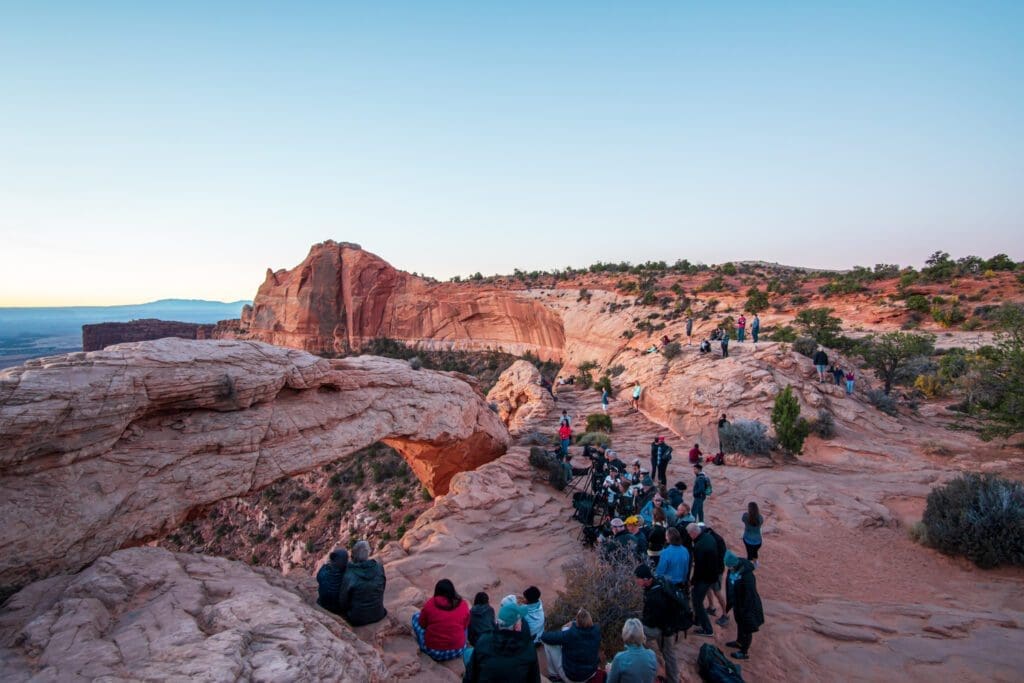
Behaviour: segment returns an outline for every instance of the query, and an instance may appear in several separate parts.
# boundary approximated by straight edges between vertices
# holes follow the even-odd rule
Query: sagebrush
[[[930,492],[922,521],[925,528],[927,543],[941,552],[950,555],[964,555],[981,568],[991,568],[1001,565],[1024,566],[1024,484],[994,475],[967,473]]]
[[[767,426],[755,420],[740,419],[725,425],[719,430],[722,451],[747,455],[767,455],[774,446],[774,440],[768,435]]]

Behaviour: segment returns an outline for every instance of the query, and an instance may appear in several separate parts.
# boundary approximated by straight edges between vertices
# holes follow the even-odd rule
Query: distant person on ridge
[[[738,343],[743,343],[745,339],[746,317],[741,313],[738,319],[737,318],[736,325],[737,339]]]
[[[607,388],[603,388],[602,393],[601,401],[602,409],[603,413],[607,413],[609,401],[609,392]]]
[[[711,345],[709,339],[704,339],[699,346],[699,350],[701,354],[710,353],[711,349]]]
[[[729,336],[728,332],[723,330],[720,342],[721,349],[723,358],[729,357],[728,345],[729,343]]]
[[[639,411],[639,404],[642,392],[642,388],[640,382],[636,381],[633,389],[632,396],[632,400],[631,404],[634,411]]]
[[[687,338],[687,346],[691,345],[693,325],[693,319],[692,315],[688,315],[686,319],[686,325],[685,329]]]
[[[567,410],[563,410],[560,418],[559,425],[561,426],[563,425],[571,427],[571,420],[567,413]]]
[[[755,313],[754,317],[751,324],[751,331],[753,343],[756,344],[758,341],[760,325],[759,315]]]
[[[339,593],[339,604],[342,614],[352,626],[361,626],[377,622],[387,617],[387,611],[384,607],[383,601],[386,584],[386,578],[383,566],[375,560],[369,559],[370,547],[368,541],[360,540],[353,547],[350,558]]]
[[[815,366],[818,372],[819,382],[825,382],[825,372],[829,363],[828,356],[823,347],[819,346],[814,354],[812,358],[812,362]]]
[[[339,548],[329,554],[329,562],[323,565],[317,573],[316,578],[318,585],[318,593],[317,604],[331,612],[341,615],[343,614],[339,604],[339,597],[344,575],[347,567],[349,558],[347,550]]]
[[[568,450],[572,434],[571,429],[567,423],[562,422],[559,428],[558,433],[560,441],[560,451],[562,456],[564,457],[568,454]]]
[[[846,383],[846,394],[849,396],[853,394],[854,390],[855,375],[852,369],[847,370],[845,375]]]
[[[693,498],[692,513],[699,523],[704,521],[704,504],[705,500],[712,490],[710,479],[702,470],[702,465],[698,463],[693,468],[695,476],[695,480],[693,488]]]

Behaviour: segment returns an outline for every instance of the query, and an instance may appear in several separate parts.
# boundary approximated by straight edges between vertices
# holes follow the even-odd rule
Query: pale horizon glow
[[[403,270],[438,277],[585,266],[596,261],[763,261],[832,269],[884,262],[920,266],[932,251],[1024,259],[1024,2],[865,2],[843,7],[814,2],[476,3],[442,0],[436,3],[299,3],[288,5],[197,3],[25,3],[0,7],[0,200],[0,307],[133,304],[167,298],[231,301],[253,298],[267,271],[297,266],[313,244],[328,239],[358,243]]]

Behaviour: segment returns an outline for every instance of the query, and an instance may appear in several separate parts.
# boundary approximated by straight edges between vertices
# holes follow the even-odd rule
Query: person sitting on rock
[[[556,631],[544,631],[539,638],[544,645],[547,662],[549,679],[566,681],[570,683],[582,683],[591,679],[598,669],[601,637],[600,628],[594,624],[591,614],[586,609],[580,609],[577,613],[575,619]]]
[[[339,597],[344,575],[347,567],[349,558],[347,550],[340,548],[330,553],[328,562],[321,567],[316,576],[318,587],[318,593],[317,604],[331,612],[339,615],[343,614],[339,604]]]
[[[693,447],[689,452],[689,461],[691,465],[697,464],[703,462],[703,454],[701,451],[698,443],[695,443]]]
[[[654,651],[644,647],[646,642],[642,622],[638,619],[632,618],[625,621],[622,631],[622,638],[625,649],[614,656],[606,683],[654,683],[657,671],[657,659]]]
[[[469,659],[464,680],[470,683],[481,683],[511,681],[527,683],[540,683],[541,677],[534,643],[528,628],[524,628],[516,596],[510,594],[501,601],[494,630],[480,635]]]
[[[700,344],[699,349],[700,354],[707,354],[711,352],[711,343],[706,337]]]
[[[541,591],[535,586],[530,586],[524,591],[523,596],[524,602],[522,606],[523,618],[524,623],[529,629],[534,642],[539,642],[540,635],[543,631],[545,622],[545,617],[543,604],[541,600]]]
[[[387,611],[384,606],[383,599],[386,586],[386,578],[383,566],[375,560],[369,559],[370,545],[366,540],[360,540],[353,547],[349,563],[346,569],[339,594],[339,607],[343,616],[352,626],[361,626],[377,622],[387,617]]]
[[[452,582],[446,578],[436,582],[434,594],[412,618],[412,628],[418,642],[420,650],[438,662],[448,661],[462,656],[466,645],[467,632],[470,622],[470,608],[456,591]]]
[[[474,599],[474,604],[470,611],[470,622],[467,635],[467,640],[471,646],[475,646],[480,636],[493,630],[495,625],[496,614],[493,608],[489,603],[489,595],[483,591],[477,593]]]

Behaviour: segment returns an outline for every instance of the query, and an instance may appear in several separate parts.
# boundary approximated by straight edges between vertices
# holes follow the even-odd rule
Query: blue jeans
[[[847,380],[846,383],[846,394],[851,396],[854,390],[854,380]]]
[[[740,342],[744,342],[745,340],[745,328],[737,328],[737,341]]]
[[[695,519],[699,522],[704,522],[704,511],[703,509],[705,498],[694,498],[691,511]]]
[[[563,456],[567,455],[570,441],[569,439],[561,439],[561,453]]]
[[[759,328],[752,328],[752,339],[755,344],[757,343],[759,334]]]

